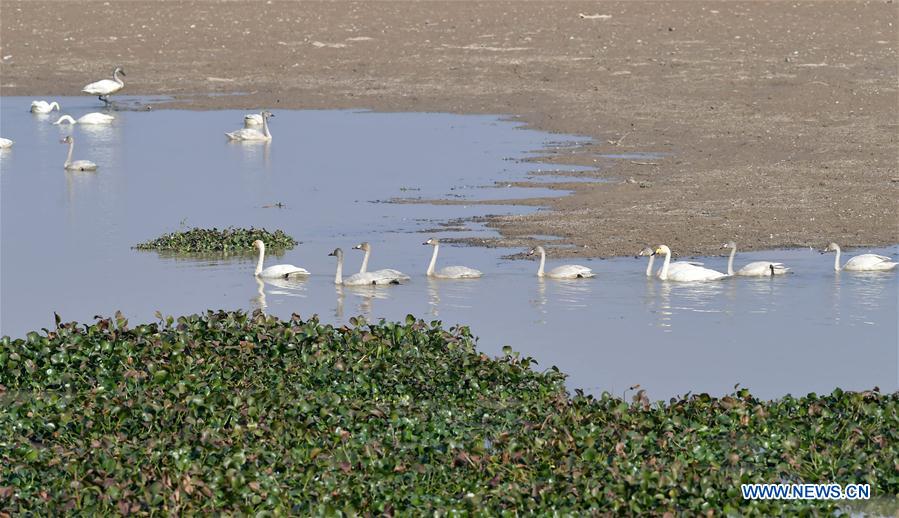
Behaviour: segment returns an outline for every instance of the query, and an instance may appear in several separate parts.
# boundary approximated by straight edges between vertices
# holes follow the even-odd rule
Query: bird
[[[720,248],[725,249],[729,248],[731,250],[728,262],[728,275],[747,276],[760,276],[781,275],[787,273],[790,269],[782,263],[765,261],[757,261],[749,263],[736,272],[733,269],[733,263],[736,252],[736,243],[732,241],[725,244]]]
[[[375,272],[365,272],[357,273],[345,278],[342,277],[343,259],[343,252],[341,248],[337,248],[328,255],[337,258],[337,266],[334,284],[340,285],[353,286],[388,284],[400,284],[400,280],[394,277],[390,278],[379,278]]]
[[[82,90],[82,92],[95,95],[98,95],[99,100],[103,101],[106,105],[110,104],[108,96],[121,90],[124,86],[124,82],[119,78],[119,74],[126,76],[125,72],[121,66],[116,66],[113,73],[113,79],[105,79],[88,84]]]
[[[681,268],[671,269],[670,264],[671,252],[670,248],[665,245],[659,245],[654,249],[654,254],[658,255],[665,254],[665,260],[658,278],[662,280],[667,280],[683,282],[714,280],[721,279],[729,276],[728,275],[705,267],[685,263]]]
[[[644,256],[648,256],[649,258],[646,271],[646,276],[652,276],[652,270],[655,257],[653,248],[649,247],[644,247],[637,255],[637,257]],[[669,272],[685,266],[703,266],[704,263],[691,261],[679,261],[669,265]],[[656,273],[657,278],[661,273],[661,267]]]
[[[37,114],[46,114],[51,112],[55,109],[56,110],[60,110],[60,105],[56,102],[49,102],[42,100],[36,100],[32,101],[30,111]]]
[[[92,112],[75,119],[69,115],[63,115],[55,122],[52,124],[59,125],[65,123],[76,124],[76,123],[92,125],[107,124],[111,123],[115,118],[114,116],[97,112]]]
[[[863,254],[852,257],[840,268],[841,249],[836,243],[831,242],[821,253],[836,252],[834,267],[835,271],[845,270],[852,271],[886,271],[894,269],[899,262],[892,261],[891,257],[875,254]]]
[[[449,266],[435,271],[436,262],[439,250],[439,241],[435,238],[431,238],[422,244],[433,246],[433,253],[428,267],[426,273],[428,277],[448,279],[461,279],[478,278],[483,275],[481,271],[463,266]]]
[[[14,143],[14,141],[10,139],[4,138],[0,138],[0,149],[7,149],[12,147]]]
[[[256,126],[261,126],[263,123],[263,118],[261,114],[257,114],[253,113],[254,114],[246,114],[244,118],[244,128],[250,128]]]
[[[263,240],[255,240],[252,245],[258,252],[258,259],[254,274],[258,277],[267,278],[286,278],[298,276],[305,276],[310,275],[310,272],[303,268],[288,264],[282,264],[270,266],[267,268],[263,269],[263,265],[265,252],[265,246]]]
[[[545,260],[545,249],[541,246],[537,246],[528,252],[528,256],[540,254],[540,261],[537,276],[541,278],[546,277],[560,279],[591,278],[595,276],[591,269],[587,267],[579,265],[564,265],[556,267],[548,272],[544,272]]]
[[[74,138],[70,135],[64,138],[59,142],[68,144],[68,152],[66,160],[64,164],[64,169],[72,171],[95,171],[99,167],[94,163],[87,160],[82,160],[72,161],[72,158],[74,146]]]
[[[268,123],[268,119],[275,116],[270,112],[264,111],[259,114],[262,118],[262,131],[254,128],[244,128],[231,132],[226,133],[226,135],[230,140],[241,141],[268,141],[272,140],[272,136],[269,130]]]
[[[395,280],[398,282],[409,280],[409,276],[395,269],[383,269],[372,272],[366,271],[372,248],[369,242],[363,242],[353,247],[353,249],[360,250],[365,252],[359,273],[361,274],[368,273],[375,276],[373,277],[378,281],[374,284],[388,284]]]

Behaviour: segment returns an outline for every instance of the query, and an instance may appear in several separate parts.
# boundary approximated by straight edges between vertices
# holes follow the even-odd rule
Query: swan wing
[[[97,112],[92,112],[94,113],[89,113],[79,118],[77,122],[84,124],[104,124],[109,123],[114,120],[114,116]]]
[[[462,278],[477,278],[483,275],[481,271],[463,266],[448,266],[436,272],[436,277],[461,279]]]
[[[579,265],[563,265],[553,269],[547,274],[549,277],[564,278],[587,278],[592,277],[595,275],[590,268]]]
[[[682,267],[672,272],[669,265],[668,279],[674,281],[685,282],[698,281],[715,280],[727,277],[727,275],[723,273],[707,268],[695,266]]]
[[[87,85],[83,88],[82,92],[90,94],[104,95],[116,92],[123,87],[118,82],[108,79],[97,81]]]
[[[281,264],[267,267],[258,274],[262,277],[279,278],[301,275],[308,275],[311,273],[303,268],[288,264]]]
[[[874,254],[863,254],[850,258],[842,268],[846,270],[888,270],[894,268],[898,263],[892,262],[890,257]]]
[[[241,129],[225,134],[232,140],[268,140],[269,138],[264,135],[261,131],[251,128],[241,128]]]
[[[78,160],[73,162],[66,168],[73,170],[89,171],[96,170],[98,166],[94,163],[90,161],[86,160]]]
[[[397,283],[401,281],[405,281],[410,279],[409,276],[395,269],[384,269],[371,272],[368,272],[372,278],[372,284],[384,284]]]
[[[779,263],[763,261],[756,261],[747,264],[738,270],[735,274],[741,276],[768,276],[772,275],[772,266],[774,270],[773,274],[781,274],[786,273],[790,269],[785,267],[783,263]]]
[[[14,142],[12,140],[4,138],[0,138],[0,148],[8,148],[12,146]]]
[[[261,115],[257,114],[247,114],[244,118],[245,127],[255,126],[262,125],[263,119]]]

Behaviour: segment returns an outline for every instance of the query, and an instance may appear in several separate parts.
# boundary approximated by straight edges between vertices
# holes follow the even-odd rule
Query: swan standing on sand
[[[445,267],[437,271],[435,269],[439,248],[439,241],[435,238],[430,238],[422,245],[430,245],[434,247],[432,256],[426,272],[427,277],[447,279],[461,279],[478,278],[483,275],[481,271],[463,266],[453,266]]]
[[[258,277],[267,278],[288,278],[294,276],[303,276],[310,275],[310,272],[303,268],[288,264],[282,264],[270,266],[268,268],[262,269],[263,265],[265,252],[265,246],[263,241],[259,240],[255,240],[252,245],[258,252],[258,259],[254,274]]]
[[[899,262],[895,262],[889,257],[876,254],[863,254],[852,257],[841,268],[839,264],[841,255],[841,248],[835,243],[831,242],[821,253],[836,252],[834,267],[835,271],[845,270],[852,271],[885,271],[894,269]]]
[[[63,115],[55,122],[52,124],[59,125],[64,123],[75,124],[77,123],[89,125],[110,124],[115,118],[114,116],[97,112],[93,112],[78,118],[77,120],[69,115]]]
[[[264,111],[259,114],[262,118],[262,132],[254,128],[248,128],[246,127],[226,134],[230,140],[243,141],[269,141],[273,138],[268,127],[268,119],[275,116],[270,112]]]
[[[655,254],[665,254],[665,260],[658,278],[662,280],[667,280],[683,282],[715,280],[728,277],[728,275],[711,269],[686,263],[680,268],[672,269],[670,267],[671,249],[665,245],[658,245],[654,251]]]
[[[45,114],[52,112],[55,109],[60,111],[60,106],[56,101],[49,103],[47,101],[39,100],[41,101],[36,100],[31,103],[30,113]]]
[[[356,273],[344,279],[342,276],[343,260],[343,252],[341,248],[337,248],[328,255],[337,258],[337,266],[335,278],[335,284],[339,285],[354,286],[370,285],[389,284],[398,284],[401,282],[396,278],[380,278],[373,272]]]
[[[66,170],[85,171],[95,171],[99,167],[94,163],[87,160],[78,160],[73,162],[72,159],[74,144],[74,140],[72,136],[67,136],[59,142],[68,144],[68,152],[64,167]]]
[[[540,253],[540,261],[537,276],[541,278],[546,277],[551,278],[562,279],[591,278],[595,276],[590,268],[578,265],[564,265],[556,267],[548,272],[544,273],[545,259],[545,249],[541,246],[537,246],[529,251],[527,255],[529,256]]]
[[[261,114],[257,114],[249,114],[245,115],[244,120],[244,127],[249,128],[257,126],[262,126],[264,119]]]
[[[119,78],[119,74],[126,76],[125,72],[121,66],[117,66],[114,70],[113,75],[113,79],[105,79],[88,84],[82,90],[82,92],[95,95],[108,106],[110,103],[108,96],[120,90],[124,87],[124,82]]]
[[[13,146],[14,142],[13,140],[5,138],[0,138],[0,149],[5,149],[10,148]]]
[[[722,245],[722,249],[731,249],[728,264],[728,275],[747,276],[760,276],[781,275],[786,273],[790,270],[782,263],[763,261],[757,261],[749,263],[734,273],[733,266],[734,259],[736,252],[736,243],[732,241]]]
[[[367,271],[368,262],[371,254],[372,247],[369,242],[364,242],[353,247],[353,249],[362,250],[365,252],[359,273],[362,274],[368,273],[378,280],[375,284],[388,284],[395,280],[399,282],[409,280],[409,276],[395,269],[383,269],[372,272]]]

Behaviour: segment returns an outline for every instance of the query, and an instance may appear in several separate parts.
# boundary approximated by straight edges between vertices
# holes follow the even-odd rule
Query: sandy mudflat
[[[516,114],[536,128],[591,136],[596,144],[574,150],[561,150],[551,161],[595,165],[613,182],[576,187],[572,196],[531,201],[554,209],[523,217],[501,217],[492,221],[510,241],[529,234],[556,234],[581,247],[558,253],[599,256],[632,254],[644,243],[665,242],[685,254],[716,252],[721,243],[734,238],[744,249],[802,245],[822,246],[832,239],[848,246],[899,243],[897,40],[899,3],[885,2],[376,2],[182,1],[154,2],[68,0],[53,2],[1,0],[0,5],[0,87],[3,95],[77,95],[85,83],[107,76],[116,63],[128,70],[126,94],[172,94],[192,108],[368,108],[386,110]],[[663,159],[608,160],[598,155],[649,151],[671,153]]]

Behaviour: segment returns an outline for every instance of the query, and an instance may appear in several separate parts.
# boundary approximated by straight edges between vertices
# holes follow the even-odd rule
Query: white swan
[[[781,275],[787,273],[790,269],[782,263],[763,261],[757,261],[749,263],[734,273],[733,266],[734,259],[736,252],[736,243],[732,241],[722,245],[721,249],[725,249],[730,248],[731,250],[728,262],[728,275],[747,276],[762,276]]]
[[[662,280],[667,280],[683,282],[715,280],[727,277],[729,275],[707,268],[687,263],[681,263],[682,267],[672,269],[670,264],[671,252],[670,248],[665,245],[658,245],[654,251],[655,254],[665,254],[665,259],[659,277]]]
[[[78,123],[91,125],[108,124],[112,122],[115,118],[114,116],[97,112],[93,112],[78,118],[77,120],[69,115],[63,115],[55,122],[52,124],[59,125],[65,123],[74,124]]]
[[[531,256],[537,253],[540,253],[540,261],[537,276],[561,279],[588,278],[594,277],[595,275],[590,268],[578,265],[564,265],[556,267],[548,272],[544,272],[545,260],[545,249],[541,246],[537,246],[529,251],[527,255]]]
[[[95,171],[99,167],[94,163],[87,160],[82,160],[72,161],[73,150],[74,146],[74,140],[72,136],[67,136],[59,142],[68,144],[68,152],[64,167],[66,170],[87,171]]]
[[[258,277],[267,278],[287,278],[293,276],[301,276],[310,275],[310,272],[303,268],[288,264],[282,264],[270,266],[264,269],[262,268],[264,260],[265,248],[264,242],[256,239],[253,243],[253,247],[258,250],[258,259],[254,274]]]
[[[636,256],[648,256],[649,258],[646,271],[646,276],[652,276],[652,270],[655,257],[653,248],[648,247],[644,247]],[[704,263],[691,261],[679,261],[669,265],[669,272],[686,266],[703,266]],[[661,273],[661,267],[656,273],[657,278]]]
[[[863,254],[852,257],[841,268],[839,264],[841,255],[841,248],[835,243],[831,242],[823,252],[836,252],[834,267],[835,271],[845,270],[852,271],[885,271],[894,269],[899,263],[894,261],[889,257],[876,254]]]
[[[119,74],[126,76],[125,72],[121,66],[117,66],[114,70],[113,75],[113,79],[105,79],[88,84],[81,91],[89,94],[98,95],[98,99],[109,105],[108,96],[120,90],[124,87],[124,82],[119,78]]]
[[[398,282],[409,280],[409,276],[395,269],[383,269],[368,273],[367,268],[372,249],[370,243],[364,242],[353,247],[353,249],[362,250],[365,252],[359,273],[363,274],[367,273],[373,276],[378,282],[374,282],[374,284],[392,284],[394,280]]]
[[[271,112],[263,111],[260,115],[262,118],[262,131],[254,128],[243,128],[226,134],[230,140],[245,141],[269,141],[273,138],[268,127],[268,119],[275,116]]]
[[[428,267],[426,273],[428,277],[448,279],[461,279],[478,278],[483,275],[481,271],[463,266],[453,266],[445,267],[439,270],[435,271],[436,262],[439,249],[439,241],[435,238],[430,238],[422,245],[430,245],[434,247],[433,253]]]
[[[257,114],[253,113],[254,114],[246,114],[244,118],[244,128],[250,128],[256,126],[261,126],[264,120],[261,114]]]
[[[5,138],[0,138],[0,149],[5,149],[10,148],[13,146],[14,142],[13,140]]]
[[[36,100],[32,101],[30,109],[31,113],[46,114],[51,112],[55,109],[60,111],[60,105],[55,101],[49,103],[43,100]]]
[[[399,280],[395,278],[391,279],[378,278],[373,272],[357,273],[345,278],[342,277],[343,260],[343,252],[341,248],[337,248],[328,255],[337,258],[337,266],[334,284],[340,285],[355,286],[385,284],[400,284]]]

